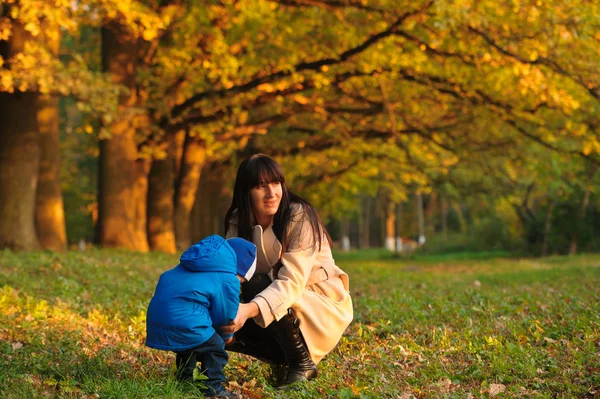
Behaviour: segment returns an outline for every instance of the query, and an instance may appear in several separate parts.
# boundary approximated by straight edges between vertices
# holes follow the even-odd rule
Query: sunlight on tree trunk
[[[168,143],[167,154],[164,159],[157,159],[153,160],[149,176],[148,199],[148,237],[150,248],[154,251],[160,251],[168,253],[176,253],[174,225],[173,221],[174,209],[173,203],[174,193],[174,171],[175,161],[173,155],[173,149],[174,141],[172,137]]]
[[[102,29],[102,53],[103,69],[111,74],[113,81],[123,85],[129,89],[129,93],[121,97],[119,108],[119,119],[106,126],[112,137],[100,141],[99,172],[97,239],[101,245],[108,247],[121,247],[134,250],[148,251],[145,225],[146,211],[139,208],[146,198],[147,177],[143,161],[138,162],[138,150],[136,140],[136,118],[132,111],[138,100],[135,88],[137,57],[139,50],[139,39],[133,38],[114,22]]]
[[[401,252],[403,251],[403,247],[402,236],[404,226],[402,221],[403,215],[403,202],[400,202],[396,207],[396,224],[395,229],[396,247],[396,251]]]
[[[36,228],[39,241],[42,248],[62,251],[66,249],[67,242],[64,209],[59,175],[60,167],[58,98],[49,96],[43,96],[38,99],[37,118],[39,126],[41,151],[38,186],[37,190],[35,214]]]
[[[137,158],[135,165],[136,178],[134,188],[134,201],[132,205],[135,209],[135,224],[136,244],[139,251],[145,252],[149,251],[149,248],[147,232],[147,211],[148,207],[147,203],[148,195],[148,177],[150,169],[151,160],[147,158]]]
[[[185,143],[183,153],[179,177],[175,195],[174,218],[176,244],[178,249],[183,250],[187,249],[191,243],[191,227],[190,220],[192,208],[193,208],[202,170],[206,159],[206,150],[205,145],[194,138],[188,136]]]
[[[396,230],[395,232],[396,225],[396,204],[392,201],[388,199],[385,210],[385,248],[391,251],[396,251],[395,245]]]

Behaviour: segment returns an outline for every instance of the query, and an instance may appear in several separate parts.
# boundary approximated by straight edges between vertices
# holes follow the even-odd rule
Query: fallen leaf
[[[21,349],[23,347],[23,343],[19,342],[16,342],[12,343],[12,350],[15,351]]]
[[[452,384],[451,380],[447,378],[443,378],[438,381],[438,383],[439,385],[444,388],[445,391],[449,391]]]
[[[506,387],[505,385],[501,384],[490,384],[489,391],[490,398],[491,397],[493,397],[505,391]]]

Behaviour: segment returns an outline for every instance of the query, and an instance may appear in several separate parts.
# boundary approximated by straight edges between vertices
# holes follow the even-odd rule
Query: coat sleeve
[[[307,285],[308,280],[317,256],[318,250],[308,217],[299,204],[292,212],[289,233],[289,249],[281,256],[281,266],[274,281],[252,300],[259,306],[259,315],[254,318],[257,324],[264,328],[274,321],[280,320],[291,306],[299,299]]]
[[[235,318],[237,314],[239,303],[240,288],[239,281],[235,276],[228,275],[227,278],[223,279],[221,286],[216,288],[213,294],[209,311],[213,325],[218,334],[225,340],[231,337],[233,334],[222,334],[219,327],[229,324],[229,322]]]

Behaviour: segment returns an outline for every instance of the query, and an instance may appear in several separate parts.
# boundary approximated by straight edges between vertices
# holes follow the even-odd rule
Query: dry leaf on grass
[[[493,397],[505,391],[506,390],[506,386],[502,384],[490,384],[489,391],[490,398],[491,397]]]

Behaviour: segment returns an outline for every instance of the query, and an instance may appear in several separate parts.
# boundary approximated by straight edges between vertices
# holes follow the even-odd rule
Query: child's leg
[[[197,357],[194,349],[186,351],[176,353],[176,378],[180,381],[193,381],[193,372],[196,367],[197,361]]]
[[[223,391],[224,389],[221,384],[226,380],[225,375],[223,370],[228,361],[228,355],[224,348],[225,344],[221,337],[216,332],[207,342],[194,349],[198,360],[201,364],[201,371],[208,378],[201,382],[209,388],[206,393],[211,395]]]

